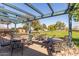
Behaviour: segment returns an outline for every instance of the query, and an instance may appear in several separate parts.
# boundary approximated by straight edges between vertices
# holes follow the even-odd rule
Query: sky
[[[39,20],[41,24],[46,24],[47,26],[53,24],[54,24],[58,21],[64,22],[66,25],[67,27],[68,25],[68,15],[66,14],[64,15],[62,15],[48,18],[41,19]],[[43,3],[37,3],[39,4],[33,3],[32,5],[36,7],[38,9],[44,14],[52,13],[51,12],[51,11],[47,5]],[[36,16],[40,16],[40,14],[36,12],[27,6],[21,3],[11,3],[14,5],[23,10],[27,11],[32,14]],[[62,10],[68,9],[67,8],[67,4],[63,3],[55,3],[51,4],[51,5],[55,13],[56,12]],[[25,14],[23,13],[22,13],[11,8],[2,4],[0,4],[0,6],[4,6],[4,8],[12,11],[20,14]],[[79,26],[79,21],[78,23],[73,20],[72,23],[73,26]],[[21,27],[22,25],[23,24],[18,24],[17,27]],[[14,24],[12,24],[8,26],[13,27],[14,27]],[[5,24],[4,27],[6,27]]]

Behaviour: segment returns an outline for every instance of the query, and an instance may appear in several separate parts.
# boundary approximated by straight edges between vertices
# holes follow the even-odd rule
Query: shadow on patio
[[[40,45],[37,44],[35,43],[29,47],[29,46],[25,46],[23,47],[23,56],[47,56],[46,54],[44,54],[44,52],[43,53],[41,51],[39,51],[39,49],[42,50],[42,48],[40,48]],[[4,46],[4,47],[0,47],[0,56],[10,56],[11,54],[10,46]],[[13,52],[12,56],[22,56],[21,52],[22,52],[22,50],[21,49],[14,49]],[[5,40],[5,42],[10,41],[6,39],[2,39]],[[0,43],[2,40],[0,40]],[[36,49],[38,49],[36,50]],[[35,45],[34,44],[35,44]],[[36,45],[36,46],[35,46]]]

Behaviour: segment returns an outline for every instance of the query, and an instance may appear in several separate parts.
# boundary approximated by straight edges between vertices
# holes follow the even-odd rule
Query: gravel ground
[[[40,46],[42,45],[35,43],[33,43],[33,44],[29,46],[25,45],[23,49],[23,56],[48,56],[48,53],[46,48]],[[78,49],[75,45],[73,48],[66,48],[63,50],[59,52],[53,53],[51,54],[54,56],[79,56],[79,47]],[[11,54],[10,47],[0,47],[0,56],[10,56]],[[17,50],[19,49],[15,50],[14,49],[13,56],[22,56],[21,51],[22,50]]]
[[[41,48],[41,45],[35,44],[29,46],[25,46],[23,52],[23,56],[48,56],[47,50],[45,48]],[[56,53],[52,53],[54,57],[55,56],[79,56],[79,48],[75,47],[73,48],[67,48],[64,50]],[[10,56],[11,55],[10,48],[8,47],[2,47],[4,48],[0,48],[0,56]],[[22,56],[21,51],[19,50],[14,50],[13,55],[14,56]]]

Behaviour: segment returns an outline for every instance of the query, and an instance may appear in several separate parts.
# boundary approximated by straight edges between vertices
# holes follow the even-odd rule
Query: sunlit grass
[[[68,31],[49,31],[45,32],[42,32],[42,34],[45,34],[49,37],[51,37],[55,35],[57,37],[65,37],[63,36],[68,35]],[[79,38],[79,32],[72,31],[72,37],[75,38]]]
[[[49,37],[53,37],[55,34],[55,37],[62,37],[62,38],[66,35],[68,35],[68,31],[48,31],[46,32],[42,32],[42,34],[45,34]],[[79,47],[79,32],[73,31],[72,32],[72,39],[74,43],[75,41],[76,45],[77,46]]]
[[[49,37],[53,37],[55,34],[55,37],[65,37],[63,36],[68,35],[68,32],[66,31],[51,31],[49,32],[43,32]]]

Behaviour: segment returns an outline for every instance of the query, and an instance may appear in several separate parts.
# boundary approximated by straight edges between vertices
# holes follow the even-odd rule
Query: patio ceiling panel
[[[9,14],[7,13],[12,14],[16,16],[20,17],[22,18],[17,20],[21,21],[22,20],[27,20],[27,17],[24,16],[16,13],[3,8],[0,8],[0,12],[5,13]]]
[[[54,3],[50,5],[52,6],[50,7],[52,7],[54,12],[56,12],[62,10],[66,10],[68,6],[68,4],[66,3]]]
[[[34,10],[23,3],[10,3],[13,5],[29,13],[35,16],[41,16],[41,14],[40,14]],[[18,10],[14,9],[15,12],[18,11]],[[26,14],[25,12],[24,14]],[[33,5],[33,4],[32,3],[32,5]],[[8,6],[7,5],[7,7],[8,7]],[[34,7],[35,7],[35,6],[34,5]],[[9,6],[9,8],[10,8],[10,7]],[[12,7],[12,9],[13,9],[13,8]],[[39,8],[39,10],[40,10],[40,9]],[[21,13],[22,13],[23,12],[21,12]],[[20,11],[19,11],[19,12],[20,12]]]
[[[54,10],[52,8],[51,4],[49,3],[47,3],[48,6],[52,12],[51,16],[52,14],[53,16]]]
[[[41,11],[44,15],[47,14],[52,13],[52,12],[48,6],[47,3],[32,3],[32,5]]]
[[[25,19],[20,17],[16,17],[5,15],[0,14],[0,21],[2,19],[7,22],[12,21],[10,22],[13,23],[17,23],[15,24],[21,23],[25,22],[24,21],[27,22],[27,20],[25,21]],[[7,21],[7,20],[8,20],[9,21]]]
[[[7,3],[1,3],[12,8],[24,13],[29,14],[27,15],[31,16],[35,18],[36,16],[26,11],[21,9],[14,5]]]
[[[54,9],[53,9],[52,4],[50,4],[48,3],[46,4],[49,10],[50,9],[52,11],[52,14],[51,14],[51,12],[47,14],[45,14],[39,11],[37,7],[32,4],[24,3],[25,7],[26,5],[28,6],[43,16],[42,17],[41,16],[35,16],[33,15],[33,17],[35,17],[35,19],[37,20],[37,19],[43,19],[43,18],[53,17],[53,16],[58,16],[59,15],[67,14],[68,10],[72,10],[72,7],[74,7],[76,5],[74,4],[70,6],[70,4],[67,4],[67,5],[66,4],[64,10],[61,10],[63,8],[59,9],[60,11],[54,11]],[[29,21],[27,20],[28,17],[26,17],[20,14],[17,14],[18,13],[13,12],[3,8],[0,8],[0,12],[3,12],[3,13],[9,13],[9,14],[12,14],[18,17],[13,17],[14,16],[6,15],[4,17],[8,17],[9,19],[13,19],[16,23],[19,23],[19,22],[26,22],[26,21]],[[27,12],[28,11],[22,10],[16,6],[11,4],[2,3],[7,6],[10,7],[21,12],[26,12],[26,13],[29,13]],[[32,16],[32,14],[31,13],[29,15],[31,15]],[[53,6],[56,7],[54,5]],[[34,19],[32,19],[33,21]],[[68,6],[68,7],[67,6]],[[44,7],[45,8],[45,7]],[[66,8],[67,7],[67,8]],[[53,15],[52,15],[53,14]]]
[[[0,24],[9,24],[7,23],[11,24],[9,23],[14,23],[18,24],[24,22],[22,21],[16,20],[8,18],[1,16],[0,17]],[[13,22],[13,20],[14,20],[14,21]]]
[[[31,8],[35,11],[39,13],[39,15],[40,13],[42,17],[43,15],[43,13],[35,7],[30,3],[23,3],[26,5]]]
[[[8,17],[17,18],[15,16],[3,13],[4,12],[0,12],[0,16]]]
[[[7,13],[0,12],[0,19],[5,18],[4,20],[7,18],[8,19],[8,21],[11,21],[11,20],[9,20],[9,17],[11,17],[11,18],[16,18],[17,17],[9,16]],[[7,21],[7,20],[6,21]],[[12,21],[13,21],[13,20]]]
[[[0,24],[9,24],[14,22],[12,19],[8,18],[9,17],[0,16]]]
[[[45,18],[52,17],[60,15],[68,14],[64,12],[66,11],[64,10],[60,10],[62,11],[54,12],[54,14],[52,16],[51,13],[47,14],[42,17],[38,16],[36,19],[36,20]]]
[[[6,13],[9,14],[7,13],[12,14],[14,15],[17,16],[24,18],[27,18],[25,16],[21,15],[9,10],[2,8],[0,8],[0,12]]]

